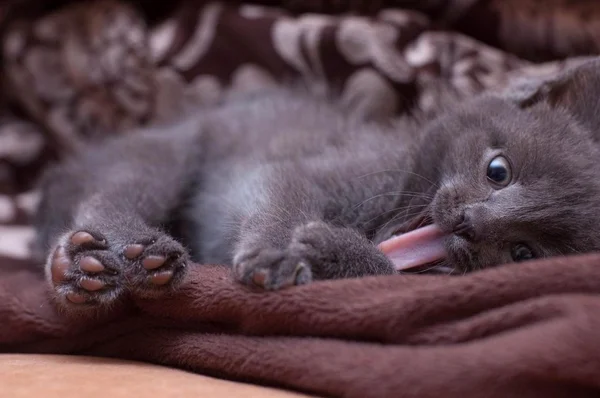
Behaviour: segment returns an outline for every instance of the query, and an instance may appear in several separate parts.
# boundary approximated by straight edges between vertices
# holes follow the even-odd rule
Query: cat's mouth
[[[433,221],[428,212],[425,212],[403,224],[392,233],[392,236],[377,245],[394,264],[397,270],[402,271],[416,271],[421,270],[434,269],[438,272],[447,273],[452,271],[442,265],[447,256],[447,251],[445,245],[447,234],[440,229]]]

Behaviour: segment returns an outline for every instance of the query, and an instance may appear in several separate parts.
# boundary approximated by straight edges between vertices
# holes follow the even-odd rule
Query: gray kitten
[[[333,102],[282,89],[231,101],[172,126],[137,132],[96,145],[52,169],[42,181],[43,197],[37,221],[39,247],[46,250],[46,274],[61,308],[69,310],[107,307],[129,293],[151,298],[173,289],[180,283],[189,262],[230,264],[238,281],[269,290],[307,283],[312,280],[393,274],[404,268],[435,263],[461,273],[495,265],[555,255],[600,249],[600,155],[597,143],[599,127],[600,61],[593,61],[569,72],[515,101],[486,94],[458,106],[426,124],[402,122],[386,125],[367,123],[349,114]]]

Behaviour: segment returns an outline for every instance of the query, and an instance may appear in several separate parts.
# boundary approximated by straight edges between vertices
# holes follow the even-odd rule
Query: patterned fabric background
[[[376,1],[290,0],[243,3],[231,1],[177,1],[171,2],[106,0],[79,2],[73,1],[11,0],[0,5],[2,88],[0,96],[0,266],[29,256],[28,242],[34,233],[28,223],[37,201],[34,182],[46,165],[81,146],[111,134],[123,134],[135,127],[168,121],[198,107],[215,105],[227,91],[251,90],[278,83],[299,80],[320,91],[340,93],[346,104],[370,118],[384,118],[419,111],[434,112],[443,92],[459,100],[486,90],[503,89],[516,78],[552,75],[581,56],[597,54],[600,46],[600,2],[589,0],[417,0]]]

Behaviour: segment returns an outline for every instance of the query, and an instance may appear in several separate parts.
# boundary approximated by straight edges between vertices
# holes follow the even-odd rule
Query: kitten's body
[[[47,266],[48,276],[60,302],[67,307],[111,303],[128,291],[152,296],[180,282],[189,254],[176,240],[183,242],[197,262],[232,264],[239,280],[270,289],[321,279],[394,273],[394,265],[374,246],[396,232],[416,227],[415,222],[433,222],[447,234],[448,264],[463,271],[511,261],[511,249],[523,242],[538,256],[600,249],[599,154],[591,128],[582,128],[575,113],[567,106],[560,110],[547,94],[527,99],[526,109],[500,98],[483,96],[422,127],[408,122],[387,126],[364,123],[327,102],[282,89],[250,98],[234,100],[217,109],[209,110],[173,127],[148,130],[112,140],[60,165],[46,177],[39,220],[40,246],[51,249]],[[485,168],[497,154],[506,154],[516,177],[505,187],[490,187]],[[596,65],[592,71],[597,82],[600,70]],[[468,221],[467,232],[456,227]],[[177,240],[162,232],[164,226]]]

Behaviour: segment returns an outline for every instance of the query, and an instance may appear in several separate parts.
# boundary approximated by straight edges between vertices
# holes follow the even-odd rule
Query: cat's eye
[[[487,171],[487,177],[490,182],[496,186],[500,187],[504,187],[510,184],[512,180],[512,173],[511,166],[507,159],[503,156],[497,156],[492,159],[488,166]]]
[[[532,259],[535,257],[532,251],[527,245],[521,243],[516,245],[511,249],[511,256],[513,261],[516,262],[520,262]]]

